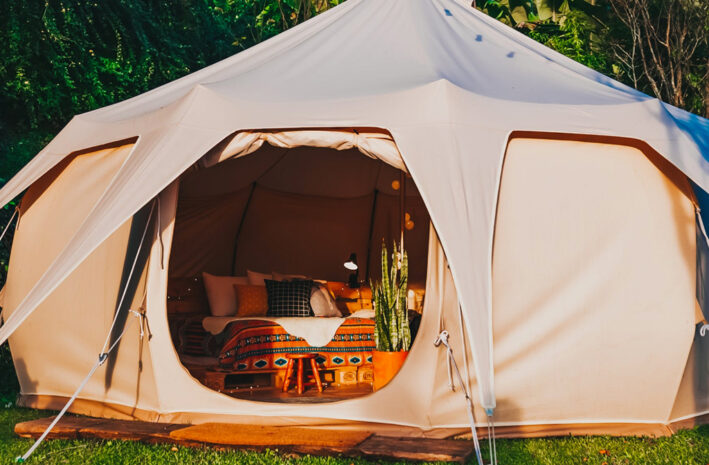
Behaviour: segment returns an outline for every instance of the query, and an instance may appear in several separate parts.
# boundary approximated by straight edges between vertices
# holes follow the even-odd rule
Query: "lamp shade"
[[[354,271],[358,270],[358,267],[356,253],[352,252],[346,262],[344,263],[344,267],[349,270]]]

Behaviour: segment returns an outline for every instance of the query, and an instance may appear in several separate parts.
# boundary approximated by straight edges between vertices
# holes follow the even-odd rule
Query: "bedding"
[[[274,370],[285,369],[287,362],[286,353],[318,352],[316,361],[321,368],[326,369],[371,364],[372,351],[375,347],[374,334],[374,321],[369,318],[350,317],[346,318],[301,318],[313,322],[319,320],[342,320],[328,343],[322,346],[311,346],[304,338],[292,335],[280,323],[259,319],[240,319],[228,325],[226,332],[226,341],[218,356],[220,365],[240,371],[251,370]]]
[[[302,317],[313,316],[313,312],[310,304],[310,300],[313,284],[313,280],[278,281],[267,279],[265,283],[268,296],[268,310],[267,315],[277,317]]]
[[[310,301],[310,305],[313,311],[314,316],[319,317],[342,317],[341,311],[337,308],[336,303],[332,296],[325,285],[320,283],[314,282],[311,293]]]
[[[265,286],[234,284],[234,290],[236,297],[236,315],[240,317],[259,316],[266,316],[268,308],[268,300]],[[212,315],[216,317],[218,315]]]
[[[248,284],[255,285],[265,286],[265,279],[272,279],[272,275],[263,273],[255,272],[247,269]]]
[[[268,316],[250,317],[240,317],[236,316],[226,317],[205,317],[202,321],[202,326],[204,330],[215,336],[223,333],[229,324],[236,322],[249,320],[268,321],[281,325],[288,334],[305,339],[308,344],[312,346],[324,346],[333,338],[339,326],[343,324],[347,318],[351,318],[374,319],[374,310],[361,310],[344,318],[340,317],[323,318],[309,317],[272,317]]]
[[[236,314],[237,310],[236,295],[233,286],[238,284],[243,285],[248,284],[248,277],[218,276],[203,272],[202,276],[211,314],[214,316],[227,316]]]

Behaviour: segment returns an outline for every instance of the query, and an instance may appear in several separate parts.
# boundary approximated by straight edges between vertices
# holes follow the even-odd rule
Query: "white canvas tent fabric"
[[[0,191],[0,205],[20,194],[72,152],[120,140],[136,138],[123,163],[106,184],[99,198],[50,264],[10,310],[0,334],[2,344],[73,271],[150,200],[164,191],[186,170],[234,131],[309,128],[378,128],[390,133],[428,208],[455,283],[474,366],[479,405],[488,410],[496,407],[492,321],[492,262],[495,219],[504,156],[510,136],[517,131],[605,136],[643,141],[667,159],[702,189],[709,190],[709,123],[620,84],[551,51],[473,9],[463,0],[399,0],[385,2],[352,0],[251,49],[138,97],[75,117],[49,145]]]

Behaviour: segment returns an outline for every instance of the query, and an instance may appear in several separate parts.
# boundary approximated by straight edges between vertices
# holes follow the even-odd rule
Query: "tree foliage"
[[[8,177],[15,172],[75,115],[134,96],[232,55],[299,23],[337,4],[339,0],[173,0],[47,0],[39,1],[0,1],[0,94],[0,178]]]
[[[583,64],[674,105],[709,117],[709,3],[705,0],[480,0],[478,6],[481,10],[552,48]]]
[[[615,29],[623,32],[616,34],[608,34],[607,41],[622,78],[635,87],[647,89],[652,94],[674,105],[701,112],[701,107],[706,105],[706,77],[709,73],[709,54],[707,50],[709,34],[709,2],[693,0],[617,0],[610,3],[613,13]]]

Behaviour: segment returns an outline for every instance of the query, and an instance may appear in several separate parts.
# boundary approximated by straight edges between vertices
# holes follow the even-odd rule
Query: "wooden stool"
[[[323,391],[322,385],[315,358],[317,357],[318,353],[302,353],[298,354],[285,354],[288,361],[282,389],[284,393],[287,392],[290,384],[290,379],[293,373],[294,361],[297,360],[297,394],[302,394],[304,389],[303,376],[304,369],[303,364],[303,360],[309,360],[314,380],[319,392]]]

